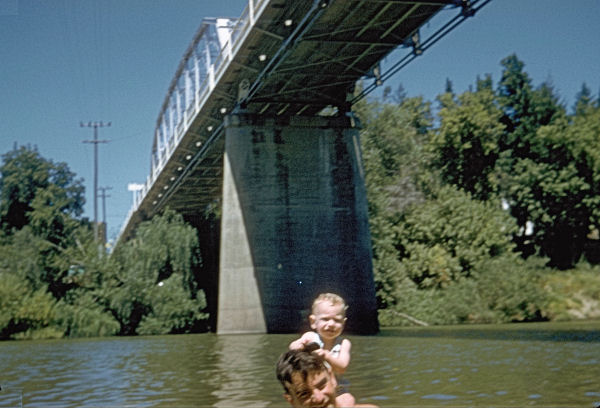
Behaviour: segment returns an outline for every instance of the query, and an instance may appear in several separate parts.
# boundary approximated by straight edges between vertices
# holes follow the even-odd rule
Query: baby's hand
[[[320,348],[313,350],[312,352],[325,359],[326,359],[329,353],[328,351]]]

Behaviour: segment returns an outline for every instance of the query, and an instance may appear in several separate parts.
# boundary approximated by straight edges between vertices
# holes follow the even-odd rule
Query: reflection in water
[[[215,382],[212,394],[216,397],[218,402],[213,405],[217,407],[246,407],[250,405],[257,407],[266,407],[269,403],[261,398],[261,392],[263,384],[259,383],[264,365],[260,361],[265,349],[267,335],[247,335],[243,336],[233,335],[225,335],[219,337],[218,361],[217,366],[218,378]]]
[[[541,324],[498,326],[472,326],[385,330],[378,336],[349,336],[353,344],[352,361],[346,376],[350,382],[350,389],[360,402],[374,403],[382,407],[415,406],[457,407],[462,406],[550,406],[591,407],[600,403],[600,321],[571,324]],[[295,335],[203,335],[190,335],[46,341],[0,342],[0,407],[19,407],[22,400],[23,407],[253,407],[262,408],[286,405],[274,373],[275,362]]]

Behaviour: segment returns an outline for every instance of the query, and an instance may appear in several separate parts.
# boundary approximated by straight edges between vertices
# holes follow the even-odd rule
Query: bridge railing
[[[123,234],[133,215],[137,211],[175,150],[196,116],[209,99],[216,84],[226,70],[248,34],[254,25],[256,16],[264,9],[269,0],[250,0],[239,19],[208,18],[204,19],[192,42],[184,54],[164,100],[156,125],[150,163],[150,172],[143,186],[134,196],[133,203],[121,228],[119,236]]]

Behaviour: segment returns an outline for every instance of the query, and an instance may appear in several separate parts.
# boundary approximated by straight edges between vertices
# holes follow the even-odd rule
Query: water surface
[[[460,407],[471,406],[524,407],[592,407],[600,405],[600,322],[556,323],[385,329],[378,336],[348,336],[353,345],[352,360],[346,376],[350,381],[350,389],[359,402],[374,403],[382,407]],[[200,334],[191,335],[6,342],[0,343],[0,407],[224,407],[265,407],[286,406],[281,389],[274,376],[274,363],[295,335],[228,335]]]

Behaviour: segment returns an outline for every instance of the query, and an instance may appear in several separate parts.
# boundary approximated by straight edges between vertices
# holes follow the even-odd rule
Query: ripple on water
[[[452,400],[458,398],[457,396],[448,394],[430,394],[420,397],[423,399],[445,400]]]

